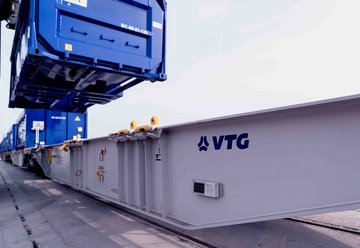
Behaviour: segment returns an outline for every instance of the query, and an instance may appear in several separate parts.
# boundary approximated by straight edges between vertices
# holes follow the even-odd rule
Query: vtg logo
[[[223,146],[224,142],[226,145],[226,149],[229,150],[233,149],[235,143],[236,147],[241,150],[246,149],[250,146],[249,145],[248,133],[243,133],[239,135],[234,134],[230,135],[212,136],[212,139],[211,139],[213,146],[215,150],[220,150]],[[200,152],[202,151],[206,151],[209,149],[210,145],[207,136],[201,136],[198,144],[198,148]]]

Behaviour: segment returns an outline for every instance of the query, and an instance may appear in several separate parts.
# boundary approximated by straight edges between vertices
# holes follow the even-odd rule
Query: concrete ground
[[[51,248],[74,247],[98,248],[117,247],[165,247],[200,247],[134,217],[86,196],[46,179],[41,178],[25,170],[0,161],[0,248],[10,248],[47,247]]]
[[[49,180],[38,177],[27,171],[0,161],[0,248],[6,248],[49,247],[53,248],[60,247],[150,247],[201,247],[201,246],[161,229],[133,216]],[[301,248],[322,247],[326,248],[351,247],[360,247],[360,235],[287,220],[277,220],[217,228],[212,228],[194,231],[187,231],[186,234],[206,242],[215,247],[266,247],[273,248],[288,247]],[[360,229],[360,211],[347,211],[338,213],[306,217],[306,218],[315,222],[330,224],[339,227],[346,227],[352,229]]]

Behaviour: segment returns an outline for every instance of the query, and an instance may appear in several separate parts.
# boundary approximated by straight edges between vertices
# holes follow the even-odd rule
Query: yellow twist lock
[[[136,121],[132,121],[130,124],[130,129],[132,129],[132,130],[136,129],[138,125]]]
[[[153,116],[151,119],[151,125],[157,126],[159,123],[159,118],[157,116]]]
[[[129,129],[122,129],[124,130],[119,130],[117,134],[118,135],[129,135],[131,133]]]
[[[48,165],[51,165],[52,163],[52,157],[53,159],[52,153],[52,149],[50,148],[48,149],[47,150],[47,157]]]
[[[150,125],[146,125],[140,126],[135,128],[134,132],[137,133],[144,132],[148,132],[153,131],[155,127],[154,126],[158,125],[159,121],[159,118],[157,116],[153,116],[150,121],[151,124]]]
[[[137,126],[137,122],[136,121],[132,121],[130,124],[130,129],[122,129],[116,132],[110,134],[110,136],[114,136],[119,135],[119,136],[126,135],[130,135]]]
[[[68,150],[68,141],[65,141],[63,145],[58,149],[61,151],[68,152],[69,148]]]
[[[43,149],[40,147],[38,147],[35,152],[37,153],[41,151]]]

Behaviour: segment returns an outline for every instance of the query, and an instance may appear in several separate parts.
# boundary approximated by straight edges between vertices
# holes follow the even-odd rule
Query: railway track
[[[360,235],[360,230],[344,226],[340,225],[339,225],[317,221],[304,218],[287,218],[287,220],[288,220],[305,224],[310,225],[326,228],[338,231],[349,233],[353,234]]]
[[[218,247],[218,246],[182,232],[168,226],[166,226],[158,222],[149,220],[148,218],[142,216],[136,212],[130,210],[122,207],[114,203],[107,201],[102,198],[92,195],[84,191],[79,190],[71,186],[61,182],[55,179],[49,179],[52,181],[62,186],[72,190],[72,191],[79,192],[85,195],[90,198],[107,205],[111,207],[124,212],[128,214],[144,221],[154,226],[155,227],[167,232],[178,236],[182,240],[186,242],[191,242],[191,243],[200,247],[205,247],[214,248]],[[287,218],[284,220],[305,224],[337,231],[347,233],[358,235],[360,236],[360,230],[340,225],[307,219],[306,218]]]

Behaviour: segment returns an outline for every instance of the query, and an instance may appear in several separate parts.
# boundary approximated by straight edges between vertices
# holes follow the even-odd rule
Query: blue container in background
[[[87,108],[95,104],[105,104],[121,96],[125,90],[145,80],[154,81],[166,81],[165,64],[166,1],[161,0],[30,0],[21,2],[16,27],[11,59],[11,80],[9,106],[22,108],[47,109],[70,112],[85,112]]]
[[[17,146],[17,136],[16,138],[18,131],[18,126],[17,124],[13,124],[12,126],[11,135],[11,150],[16,150]]]
[[[66,140],[73,139],[78,136],[82,138],[87,138],[87,114],[45,110],[31,109],[26,109],[15,124],[13,124],[11,129],[3,140],[0,146],[1,153],[2,152],[17,150],[25,148],[34,147],[37,145],[50,145],[63,143]],[[39,131],[39,143],[36,145],[36,130],[34,130],[34,123],[42,123],[44,129]]]
[[[46,110],[40,110],[26,109],[23,115],[23,120],[25,123],[25,130],[20,130],[19,128],[18,135],[16,136],[21,136],[25,138],[24,142],[26,146],[22,147],[18,147],[19,149],[22,148],[34,147],[36,145],[35,138],[35,134],[36,136],[35,130],[31,130],[33,129],[33,123],[34,121],[43,122],[45,121],[45,116]],[[40,130],[39,135],[39,144],[37,145],[44,145],[46,144],[45,139],[45,132]],[[46,127],[45,130],[46,132]]]
[[[11,129],[7,132],[2,141],[0,147],[0,151],[3,152],[9,152],[13,150],[14,143],[13,140],[14,140],[13,131],[15,127],[14,126],[16,125],[13,125]]]
[[[67,112],[67,135],[66,140],[70,140],[75,138],[74,136],[78,134],[80,134],[82,138],[87,138],[87,114],[81,114],[77,113]]]

